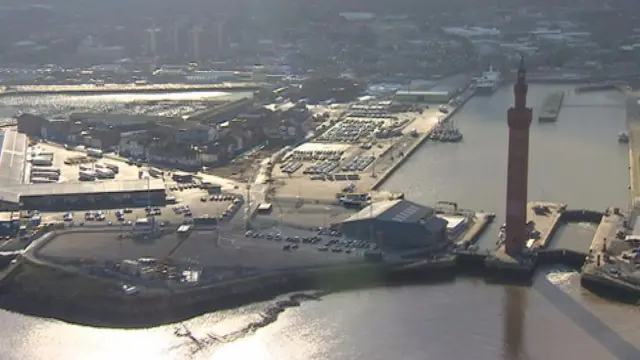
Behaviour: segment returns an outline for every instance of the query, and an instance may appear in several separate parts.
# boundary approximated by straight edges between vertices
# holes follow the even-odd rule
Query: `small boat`
[[[618,141],[621,143],[628,143],[629,141],[629,137],[627,133],[625,132],[620,132],[618,135]]]

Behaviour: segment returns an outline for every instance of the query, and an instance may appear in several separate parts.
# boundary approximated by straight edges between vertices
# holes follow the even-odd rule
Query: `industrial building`
[[[400,250],[409,250],[433,245],[447,240],[447,221],[436,216],[435,209],[402,199],[374,203],[343,221],[341,225],[341,231],[348,238],[372,241],[385,249]]]
[[[449,91],[443,90],[398,90],[394,97],[394,101],[401,103],[440,103],[444,104],[449,102],[453,97],[455,93]]]
[[[13,130],[0,131],[0,189],[12,185],[17,185],[22,184],[25,171],[26,157],[26,152],[28,145],[28,140],[26,136]]]
[[[71,209],[115,208],[128,206],[155,205],[165,204],[166,198],[165,185],[163,179],[142,179],[140,180],[93,182],[34,184],[28,184],[7,186],[0,188],[0,209],[7,210],[29,209],[46,211],[59,211]]]

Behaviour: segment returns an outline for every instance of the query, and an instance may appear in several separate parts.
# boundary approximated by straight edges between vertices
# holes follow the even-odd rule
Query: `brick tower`
[[[515,105],[508,110],[509,139],[508,156],[508,169],[506,211],[506,224],[504,244],[506,253],[513,255],[520,253],[527,240],[526,229],[527,209],[528,173],[529,141],[529,131],[532,118],[532,109],[526,107],[526,99],[528,87],[526,83],[526,75],[523,58],[521,58],[516,83],[514,87]]]

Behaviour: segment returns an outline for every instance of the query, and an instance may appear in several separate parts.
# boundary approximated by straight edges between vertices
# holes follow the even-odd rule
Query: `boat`
[[[492,66],[490,66],[489,70],[482,73],[481,77],[476,79],[475,89],[475,93],[479,95],[492,95],[500,86],[502,81],[502,77],[500,72],[494,70]]]
[[[627,133],[625,132],[620,132],[618,135],[618,141],[621,143],[628,143],[629,141],[629,137]]]

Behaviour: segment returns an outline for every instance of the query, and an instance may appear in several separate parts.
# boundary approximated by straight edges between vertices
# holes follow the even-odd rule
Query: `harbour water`
[[[0,311],[0,359],[110,359],[117,358],[154,359],[323,359],[529,359],[640,359],[640,312],[637,307],[612,303],[583,292],[576,273],[556,269],[539,273],[531,288],[522,288],[486,284],[483,280],[460,279],[453,283],[422,286],[372,289],[330,295],[317,302],[304,302],[300,307],[286,310],[275,323],[229,343],[200,347],[187,338],[174,336],[175,325],[143,330],[95,329]],[[569,207],[603,209],[610,205],[628,206],[628,148],[617,143],[617,135],[625,126],[623,98],[617,93],[593,93],[577,95],[569,92],[573,87],[531,85],[528,100],[535,111],[548,91],[563,89],[568,92],[557,122],[540,124],[535,119],[531,127],[530,198],[568,203]],[[440,200],[454,200],[464,207],[496,212],[498,219],[479,244],[484,247],[492,247],[503,219],[507,138],[506,109],[512,102],[511,89],[503,88],[491,97],[472,99],[454,118],[465,137],[462,143],[427,143],[386,183],[385,188],[404,191],[409,199],[428,204]],[[257,318],[265,304],[256,304],[235,310],[201,316],[185,322],[195,337],[202,339],[234,332]],[[589,225],[577,224],[562,229],[552,246],[587,246],[593,231]]]

